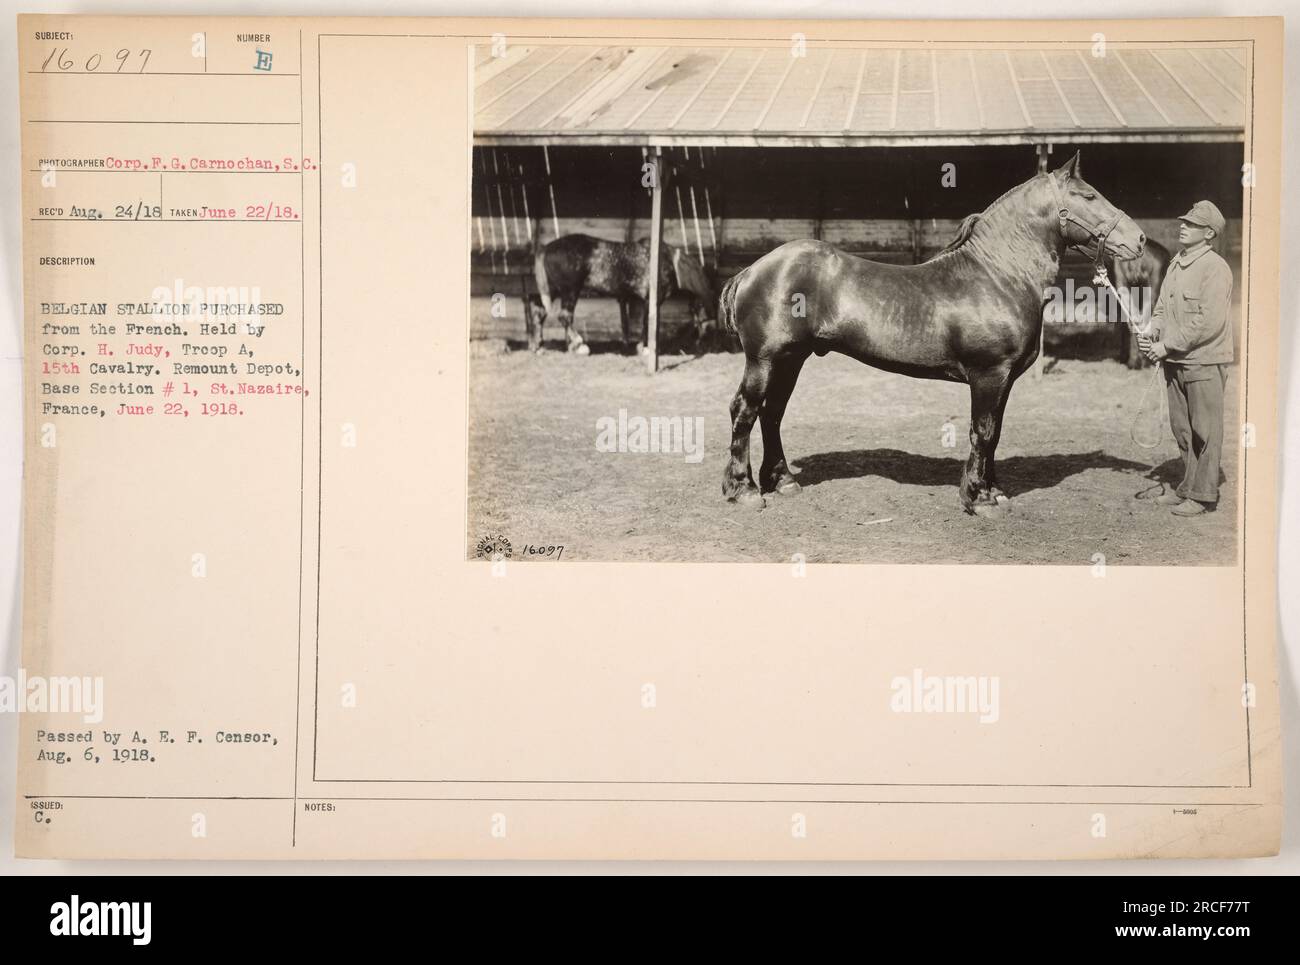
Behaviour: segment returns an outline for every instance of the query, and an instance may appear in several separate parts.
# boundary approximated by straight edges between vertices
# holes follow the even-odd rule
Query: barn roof
[[[509,48],[504,58],[476,48],[474,129],[476,144],[786,145],[864,145],[1156,141],[1239,141],[1243,139],[1246,87],[1245,48],[1205,46],[1119,47],[1113,43],[1101,58],[1084,49],[807,48],[805,56],[793,57],[789,47],[650,47],[553,45]]]

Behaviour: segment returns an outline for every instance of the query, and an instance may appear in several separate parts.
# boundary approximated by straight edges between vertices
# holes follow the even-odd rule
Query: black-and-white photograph
[[[1239,410],[1250,333],[1241,270],[1249,238],[1247,120],[1251,99],[1246,48],[1232,46],[1093,44],[876,47],[813,45],[797,34],[778,47],[487,45],[475,49],[472,174],[468,556],[494,559],[1142,565],[1230,565],[1237,559],[1241,453],[1253,443],[1248,415]]]

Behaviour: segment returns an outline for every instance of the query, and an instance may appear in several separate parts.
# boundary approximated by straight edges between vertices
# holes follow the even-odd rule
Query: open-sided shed
[[[1004,49],[932,45],[902,49],[804,45],[798,38],[780,47],[660,47],[549,45],[478,50],[475,74],[475,270],[490,289],[500,279],[523,279],[532,250],[552,236],[577,230],[627,240],[645,235],[689,248],[723,276],[791,237],[822,237],[855,252],[886,260],[919,261],[943,245],[960,217],[981,207],[1064,146],[1088,145],[1086,175],[1157,237],[1170,237],[1172,220],[1198,196],[1213,196],[1229,219],[1227,249],[1240,246],[1240,170],[1247,98],[1246,49],[1212,46]],[[649,365],[655,368],[658,314],[651,298]],[[955,166],[955,184],[940,181],[945,163]]]

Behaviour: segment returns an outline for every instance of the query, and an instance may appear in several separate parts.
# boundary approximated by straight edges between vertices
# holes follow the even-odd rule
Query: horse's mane
[[[1006,198],[1032,182],[1032,180],[1016,185],[1006,191],[986,207],[982,212],[970,214],[963,219],[954,236],[945,247],[940,250],[934,257],[950,253],[959,249],[970,240],[982,218],[1004,201]]]
[[[964,218],[953,238],[938,254],[943,254],[956,250],[968,241],[981,217],[982,213],[973,213]]]

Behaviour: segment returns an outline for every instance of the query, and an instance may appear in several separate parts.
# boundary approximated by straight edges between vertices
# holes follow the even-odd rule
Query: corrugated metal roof
[[[1026,143],[1047,140],[1099,141],[1242,140],[1247,79],[1245,48],[1205,47],[1116,48],[1113,44],[1103,58],[1078,49],[807,49],[805,56],[792,56],[790,48],[553,46],[511,47],[505,57],[492,57],[484,47],[476,51],[474,131],[477,143],[697,144],[701,145],[780,144]]]

